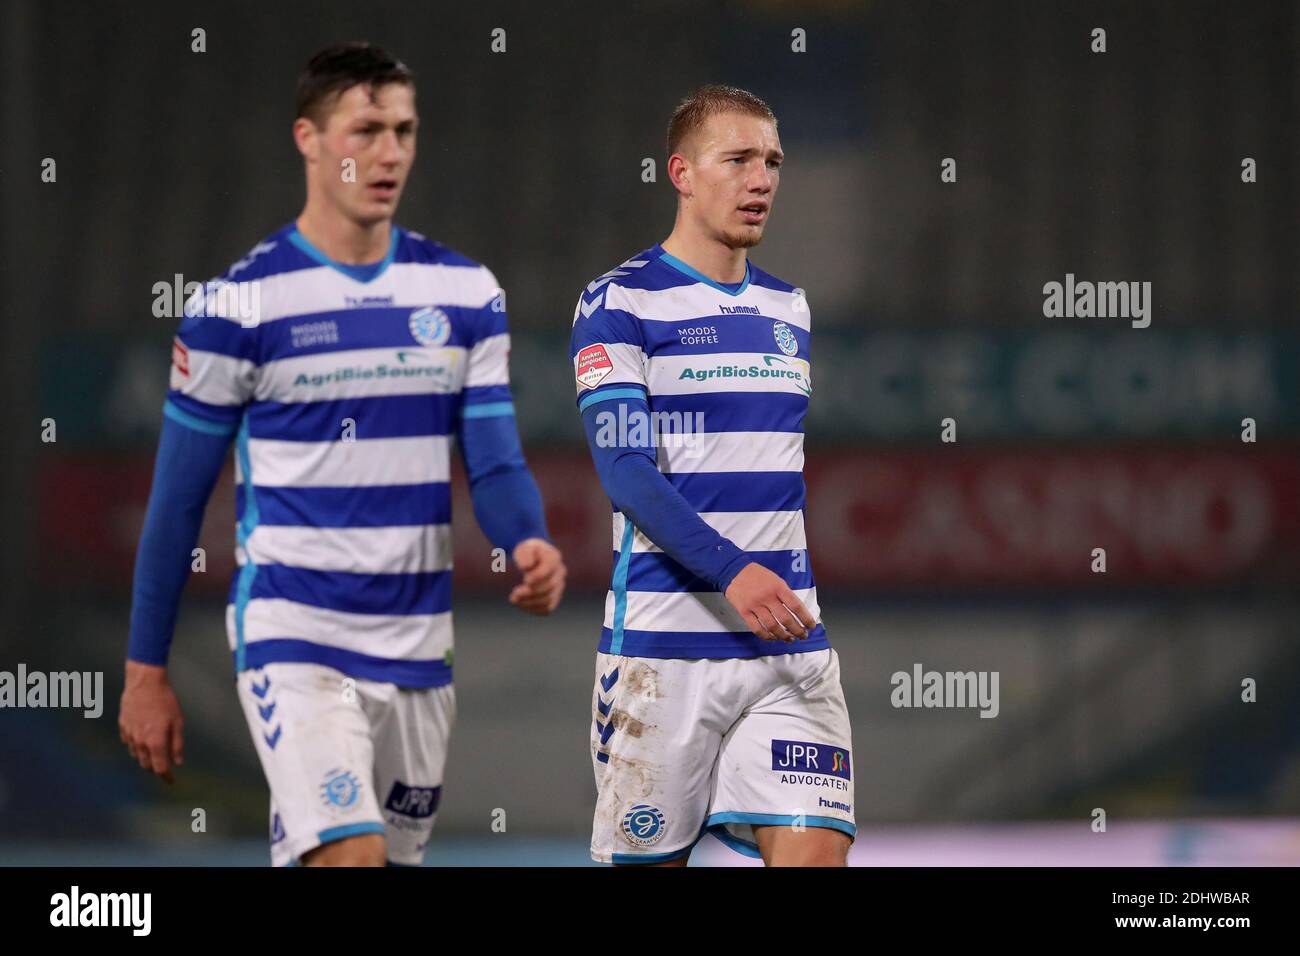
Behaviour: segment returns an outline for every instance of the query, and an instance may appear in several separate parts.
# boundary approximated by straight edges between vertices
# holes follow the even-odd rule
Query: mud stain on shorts
[[[622,679],[623,686],[626,691],[643,700],[652,701],[658,700],[660,697],[657,671],[642,660],[633,660],[626,665],[626,671]]]

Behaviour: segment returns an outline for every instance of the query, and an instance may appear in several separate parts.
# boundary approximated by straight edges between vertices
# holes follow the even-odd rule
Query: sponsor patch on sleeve
[[[585,388],[595,388],[613,369],[613,365],[603,344],[594,344],[581,349],[576,355],[576,381]]]
[[[175,338],[173,342],[172,361],[173,366],[181,376],[188,378],[190,373],[189,364],[189,355],[187,347],[183,344],[179,338]]]

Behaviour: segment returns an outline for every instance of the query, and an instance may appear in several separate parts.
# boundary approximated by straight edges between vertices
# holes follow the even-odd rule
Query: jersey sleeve
[[[163,414],[183,425],[212,434],[230,434],[237,430],[245,407],[252,398],[257,378],[257,324],[255,315],[240,317],[236,294],[223,295],[218,284],[210,284],[194,294],[186,304],[185,316],[173,341],[169,387]],[[225,283],[228,293],[239,284]]]
[[[470,340],[467,344],[467,366],[463,396],[462,415],[467,418],[490,417],[515,414],[509,382],[509,366],[510,338],[504,297],[491,271],[483,267],[480,294],[485,303],[472,314]]]
[[[622,309],[609,307],[608,286],[592,291],[588,288],[579,299],[575,312],[570,348],[580,410],[611,398],[645,396],[647,388],[644,342],[640,321],[631,313]]]

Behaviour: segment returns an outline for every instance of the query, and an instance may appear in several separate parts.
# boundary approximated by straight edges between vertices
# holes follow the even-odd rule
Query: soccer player
[[[452,680],[450,447],[453,437],[464,459],[479,527],[524,573],[508,599],[525,611],[547,615],[560,601],[566,575],[560,554],[548,540],[539,492],[521,453],[509,387],[507,322],[497,281],[488,269],[392,221],[415,156],[417,119],[413,73],[378,47],[357,43],[324,50],[311,59],[298,82],[294,139],[305,163],[307,202],[296,221],[275,231],[189,302],[177,336],[152,489],[137,559],[120,733],[134,759],[169,781],[182,758],[182,718],[165,669],[177,609],[206,503],[233,438],[236,446],[238,569],[226,616],[238,693],[271,793],[271,856],[274,864],[348,865],[419,864],[434,823],[455,702]]]
[[[591,849],[594,860],[613,863],[685,865],[694,844],[707,832],[769,865],[844,865],[853,833],[850,725],[839,679],[838,661],[821,623],[805,538],[802,427],[811,392],[809,314],[801,291],[752,265],[746,251],[760,242],[775,198],[783,158],[774,115],[760,99],[740,89],[707,85],[681,103],[668,125],[667,170],[678,199],[675,225],[667,240],[633,256],[586,287],[577,305],[571,343],[581,413],[597,471],[613,506],[614,569],[597,656],[591,747],[598,792]]]

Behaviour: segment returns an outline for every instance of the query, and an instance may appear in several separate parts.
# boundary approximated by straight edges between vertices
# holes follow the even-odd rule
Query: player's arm
[[[539,488],[526,463],[518,434],[508,375],[509,336],[505,313],[489,306],[479,313],[479,337],[470,349],[463,406],[456,428],[457,443],[466,468],[476,520],[489,541],[510,556],[522,573],[522,581],[511,590],[509,602],[530,613],[546,615],[555,609],[562,597],[567,573],[560,552],[549,540]]]
[[[183,755],[183,717],[165,671],[181,595],[191,570],[203,514],[251,392],[254,365],[251,356],[251,331],[228,319],[200,315],[185,318],[173,346],[173,363],[147,510],[136,559],[125,684],[120,706],[119,725],[121,739],[141,766],[172,782],[172,767],[180,765]]]
[[[581,414],[600,482],[613,503],[650,541],[701,580],[722,592],[754,633],[764,639],[788,640],[804,638],[816,624],[804,605],[782,578],[753,560],[745,552],[703,520],[656,466],[653,449],[608,443],[602,439],[610,430],[602,425],[602,413],[612,414],[614,421],[649,420],[650,409],[644,397],[618,397],[600,401],[599,392]]]
[[[579,387],[578,402],[594,463],[602,486],[616,507],[659,548],[702,581],[722,592],[757,637],[785,640],[805,637],[816,623],[798,597],[779,576],[751,559],[743,550],[706,523],[658,469],[651,437],[641,446],[630,443],[636,430],[623,434],[606,426],[608,422],[650,420],[644,373],[644,351],[638,322],[630,314],[602,305],[600,290],[579,300],[570,347]]]
[[[206,505],[224,462],[234,430],[220,431],[215,424],[183,420],[170,402],[165,408],[148,507],[136,559],[125,684],[119,721],[121,738],[139,764],[171,781],[171,765],[181,765],[183,750],[183,722],[179,705],[167,679],[166,666],[180,599],[192,565],[192,553],[198,538]]]

